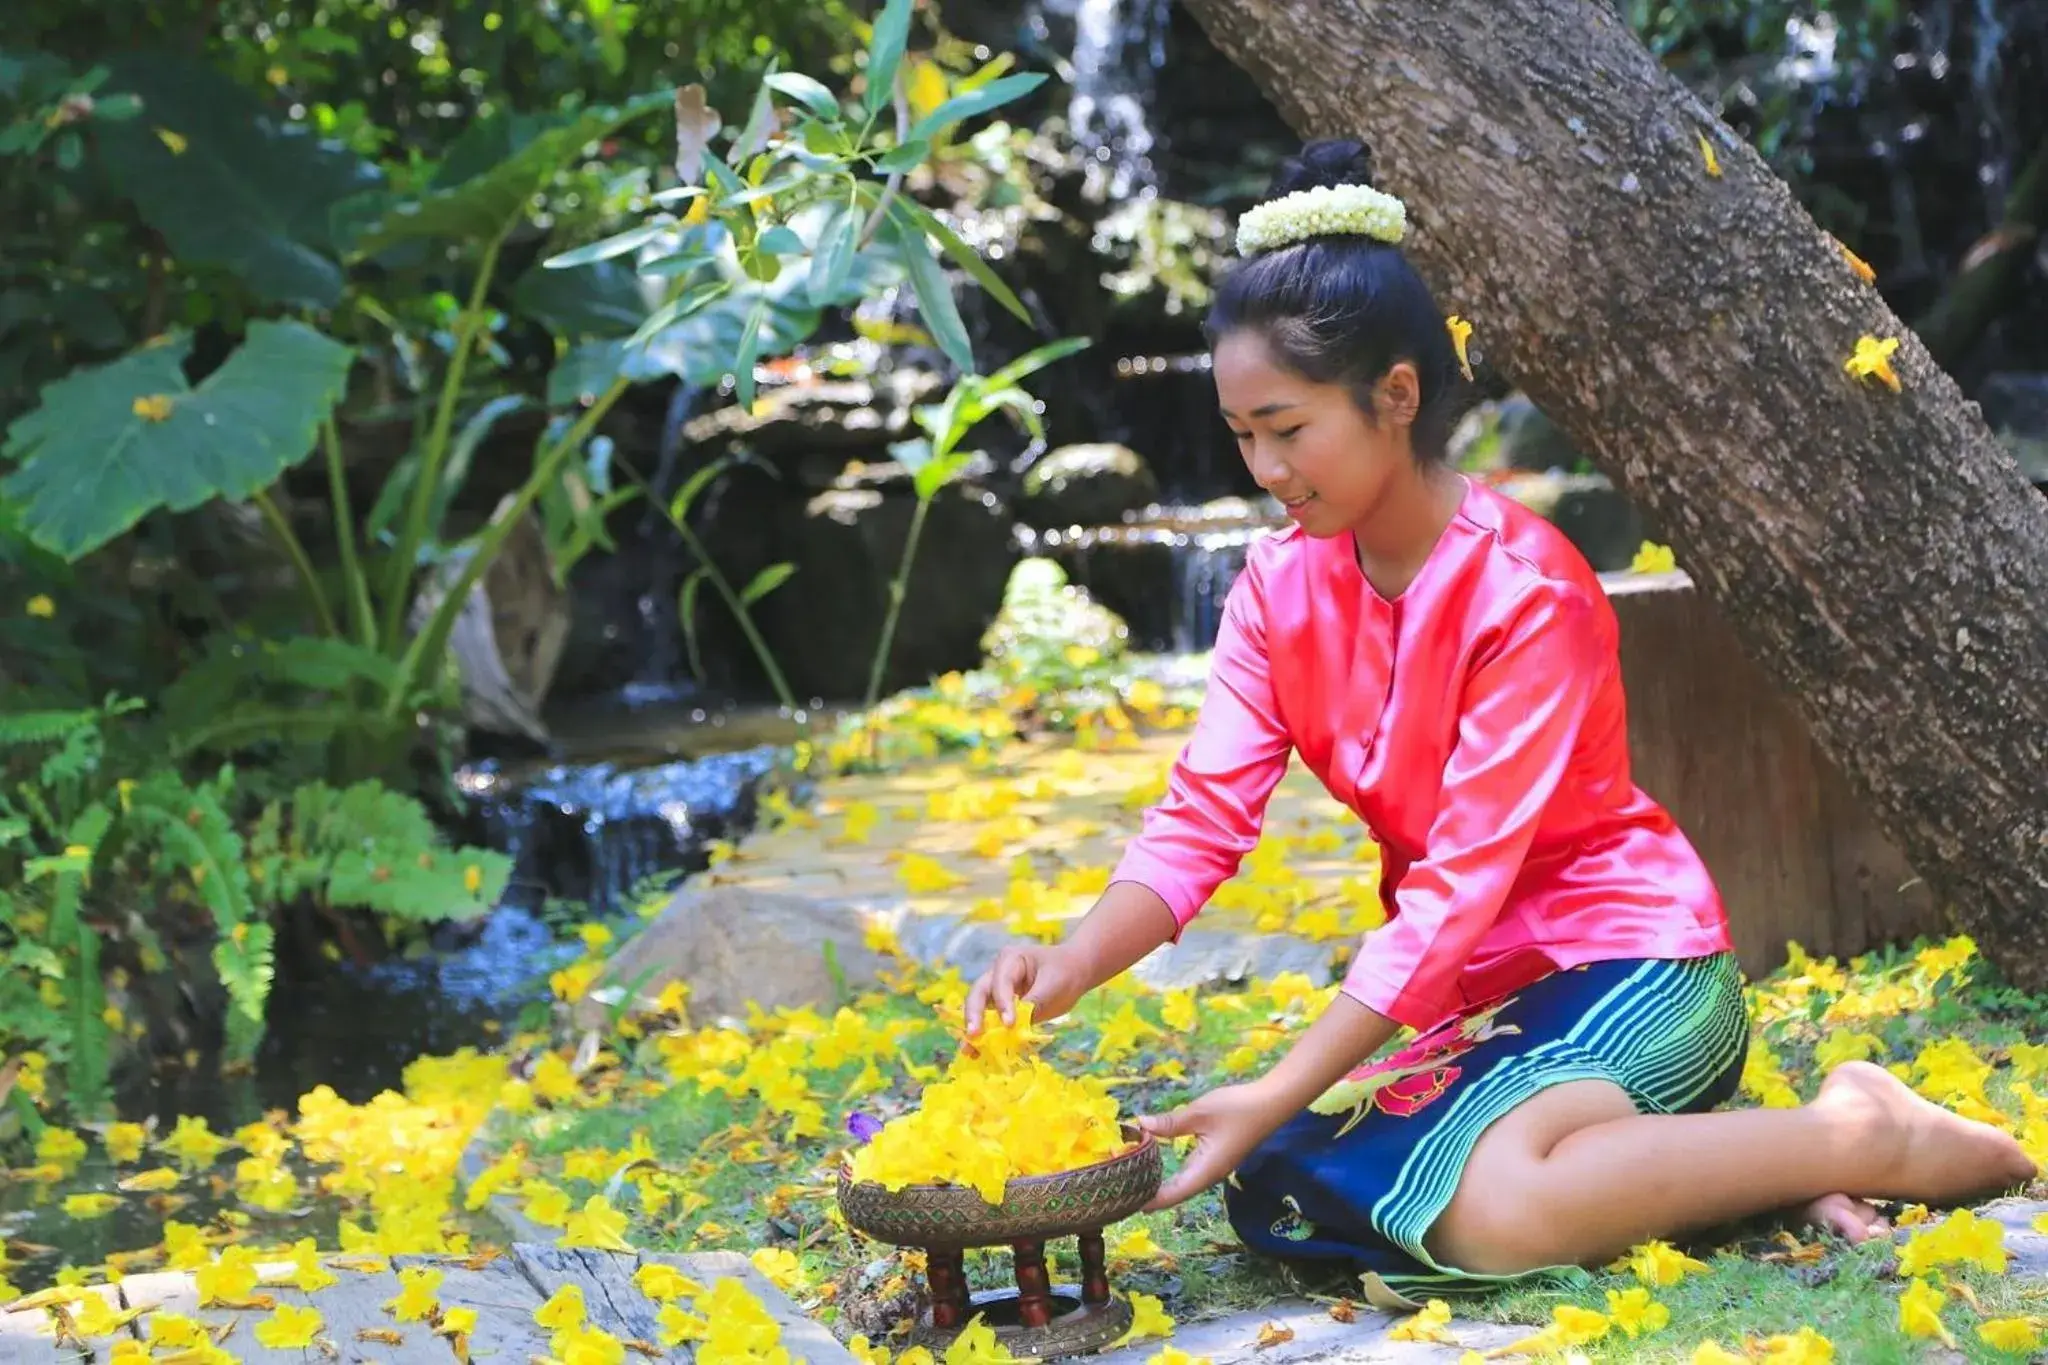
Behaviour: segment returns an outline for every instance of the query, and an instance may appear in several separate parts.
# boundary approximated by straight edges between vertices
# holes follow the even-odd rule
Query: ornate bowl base
[[[1014,1288],[983,1291],[970,1296],[968,1318],[978,1314],[993,1330],[999,1342],[1017,1358],[1047,1360],[1099,1351],[1123,1336],[1132,1324],[1132,1310],[1128,1302],[1114,1297],[1103,1303],[1084,1303],[1079,1287],[1051,1286],[1051,1318],[1044,1326],[1025,1326],[1020,1317],[1020,1291]],[[934,1326],[928,1310],[911,1335],[911,1344],[923,1345],[939,1356],[959,1336],[962,1328]]]

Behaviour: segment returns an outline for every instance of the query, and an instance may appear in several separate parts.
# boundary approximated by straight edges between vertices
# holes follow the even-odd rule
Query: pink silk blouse
[[[1333,795],[1359,815],[1381,847],[1386,924],[1368,934],[1341,989],[1400,1024],[1423,1030],[1469,1004],[1496,999],[1558,969],[1620,957],[1685,958],[1731,948],[1725,911],[1708,870],[1666,811],[1631,781],[1615,617],[1601,584],[1574,546],[1538,514],[1471,480],[1460,508],[1410,586],[1388,602],[1361,572],[1349,534],[1317,540],[1292,527],[1256,542],[1225,600],[1203,706],[1166,787],[1111,877],[1148,886],[1172,909],[1177,936],[1259,840],[1267,800],[1296,752]]]

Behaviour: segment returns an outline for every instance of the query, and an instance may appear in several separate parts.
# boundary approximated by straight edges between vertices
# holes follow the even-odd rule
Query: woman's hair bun
[[[1327,138],[1307,141],[1299,153],[1282,161],[1270,187],[1268,199],[1307,189],[1351,185],[1372,187],[1373,177],[1370,151],[1362,141],[1346,138]]]

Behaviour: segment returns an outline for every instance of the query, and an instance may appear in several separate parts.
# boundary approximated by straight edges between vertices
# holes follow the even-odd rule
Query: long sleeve
[[[1225,599],[1203,703],[1191,736],[1170,770],[1165,797],[1146,812],[1139,835],[1129,844],[1110,880],[1142,883],[1165,900],[1176,920],[1176,937],[1258,842],[1268,799],[1287,768],[1293,743],[1276,704],[1266,647],[1263,605],[1257,572],[1250,566],[1235,580]]]
[[[1458,1004],[1456,983],[1481,939],[1495,923],[1523,865],[1543,813],[1566,770],[1594,696],[1605,650],[1594,605],[1575,587],[1546,580],[1524,595],[1508,616],[1500,641],[1471,668],[1462,692],[1457,730],[1423,853],[1399,881],[1389,923],[1370,935],[1342,985],[1345,992],[1377,1012],[1419,1030],[1435,1024]]]

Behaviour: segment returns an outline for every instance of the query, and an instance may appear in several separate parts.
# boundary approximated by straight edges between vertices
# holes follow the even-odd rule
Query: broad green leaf
[[[771,58],[762,86],[757,91],[746,122],[729,151],[733,165],[737,166],[759,149],[759,143],[773,113],[770,95],[772,87],[765,82],[776,75],[779,59]]]
[[[217,497],[242,500],[267,486],[312,450],[319,426],[341,398],[353,351],[299,322],[260,320],[251,324],[245,343],[196,389],[188,386],[181,368],[192,344],[187,335],[140,349],[107,365],[76,371],[42,390],[40,406],[9,426],[0,456],[20,465],[0,483],[0,496],[24,503],[23,525],[35,543],[74,559],[108,542],[158,507],[183,512]]]
[[[984,258],[935,215],[921,205],[906,199],[898,199],[894,204],[928,236],[936,241],[946,254],[970,273],[977,282],[1011,313],[1028,324],[1034,321],[1026,308]]]
[[[921,138],[908,141],[891,149],[874,161],[876,170],[885,173],[907,172],[922,164],[930,156],[930,142]]]
[[[972,455],[965,453],[953,452],[926,462],[913,472],[913,485],[916,496],[921,500],[929,500],[959,475],[971,461]]]
[[[541,263],[544,269],[555,270],[591,264],[630,252],[668,231],[668,224],[661,222],[651,222],[604,239],[548,258]]]
[[[644,278],[626,262],[610,260],[572,269],[558,270],[536,267],[523,274],[512,286],[509,298],[516,311],[541,323],[555,336],[572,341],[593,337],[617,336],[635,329],[664,291],[659,282]]]
[[[549,404],[562,406],[603,391],[621,374],[637,383],[671,375],[697,386],[716,385],[733,371],[744,329],[756,302],[765,295],[772,301],[757,344],[757,358],[784,354],[817,330],[822,313],[806,301],[799,272],[791,271],[770,287],[751,282],[718,281],[726,292],[673,324],[657,329],[643,340],[624,339],[588,342],[571,349],[549,374]]]
[[[764,83],[771,89],[799,101],[822,119],[836,119],[840,112],[837,98],[829,89],[811,77],[795,72],[779,72],[766,77]]]
[[[322,141],[308,128],[283,121],[265,102],[204,62],[162,53],[123,53],[110,58],[115,89],[141,97],[144,115],[98,127],[97,146],[114,186],[133,200],[144,221],[162,235],[182,264],[224,267],[270,303],[331,307],[340,299],[344,278],[331,221],[334,207],[379,185],[378,171],[345,149]],[[158,130],[174,134],[184,150],[175,153]]]
[[[891,202],[890,221],[921,314],[942,351],[965,374],[974,370],[972,348],[946,276],[934,255],[920,225],[905,210],[905,201],[899,198]]]
[[[755,249],[764,254],[776,256],[803,255],[808,249],[800,236],[789,226],[778,224],[765,229],[756,240]]]
[[[452,146],[435,181],[423,195],[384,208],[361,227],[350,249],[354,257],[370,256],[400,243],[424,238],[480,244],[497,238],[526,216],[531,201],[588,146],[633,120],[670,104],[672,95],[665,93],[639,96],[623,105],[591,108],[565,120],[542,120],[506,115],[477,124]]]
[[[1028,73],[1003,77],[950,98],[911,126],[906,140],[929,138],[950,125],[1009,103],[1037,88],[1047,79],[1043,73]]]
[[[810,269],[806,283],[806,291],[810,302],[821,307],[832,306],[845,284],[855,255],[861,220],[850,204],[834,211],[820,227]]]
[[[782,562],[770,565],[760,571],[738,594],[742,604],[751,605],[760,600],[790,578],[796,571],[795,564]]]
[[[637,346],[690,317],[730,292],[733,287],[731,281],[715,280],[692,286],[648,315],[628,340],[627,344]]]
[[[874,23],[867,55],[864,108],[872,117],[890,103],[898,68],[906,46],[912,21],[913,0],[886,0],[883,10]]]

